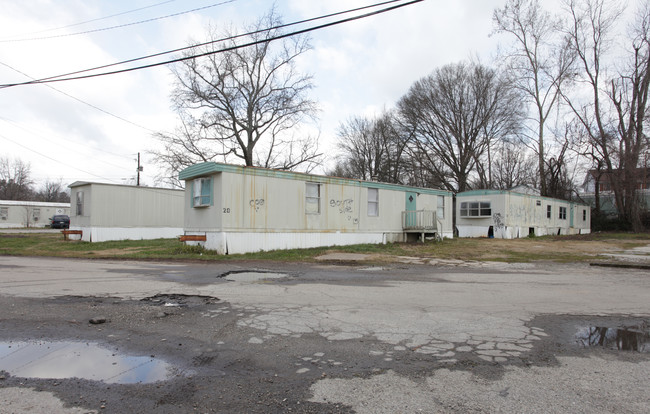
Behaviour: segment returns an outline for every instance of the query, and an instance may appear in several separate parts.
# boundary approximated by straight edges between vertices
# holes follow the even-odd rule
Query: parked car
[[[68,229],[70,224],[70,219],[68,215],[56,215],[51,218],[50,224],[50,228],[57,228]]]

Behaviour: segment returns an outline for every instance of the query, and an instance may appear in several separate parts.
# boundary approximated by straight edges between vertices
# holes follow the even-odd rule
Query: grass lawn
[[[398,256],[466,260],[516,262],[546,261],[565,262],[578,262],[602,260],[598,258],[599,253],[618,252],[650,244],[650,233],[633,234],[627,233],[600,233],[576,236],[549,236],[509,240],[480,238],[476,239],[462,238],[446,239],[442,242],[412,243],[397,243],[382,245],[359,245],[273,251],[239,255],[222,255],[194,246],[187,246],[176,239],[164,239],[91,243],[78,241],[64,241],[62,235],[57,233],[38,233],[26,231],[22,233],[0,233],[0,255],[39,256],[87,258],[151,259],[162,260],[199,260],[206,261],[239,259],[244,260],[311,261],[322,254],[334,252],[360,253],[369,255],[369,260],[375,262],[390,262],[396,260]]]

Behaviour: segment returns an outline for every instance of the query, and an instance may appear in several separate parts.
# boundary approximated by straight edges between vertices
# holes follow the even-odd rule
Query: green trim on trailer
[[[512,191],[504,190],[495,190],[484,189],[480,190],[472,190],[459,193],[456,194],[456,197],[491,196],[489,195],[508,195],[524,197],[529,197],[535,199],[550,201],[560,202],[565,203],[569,205],[572,204],[576,205],[589,206],[589,204],[576,201],[571,201],[531,194],[521,193]]]
[[[294,180],[306,181],[323,184],[329,184],[348,185],[369,188],[375,188],[398,191],[412,191],[423,194],[451,196],[451,192],[443,190],[415,187],[400,185],[334,177],[323,176],[305,173],[267,169],[258,167],[248,167],[238,166],[213,162],[207,162],[193,165],[179,172],[179,180],[188,180],[213,174],[223,172]]]

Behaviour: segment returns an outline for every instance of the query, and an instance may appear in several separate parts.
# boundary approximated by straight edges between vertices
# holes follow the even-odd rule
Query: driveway
[[[283,264],[264,262],[239,262],[204,264],[103,261],[0,257],[0,339],[6,347],[0,365],[6,372],[0,382],[0,402],[14,412],[31,412],[37,402],[50,412],[356,412],[360,413],[403,412],[650,412],[650,399],[647,394],[647,374],[650,370],[650,341],[645,333],[650,316],[650,280],[647,270],[593,267],[587,265],[458,263],[451,265],[396,264],[384,267],[357,265],[343,266],[327,260],[317,264]],[[106,385],[106,379],[54,377],[50,374],[19,375],[8,370],[12,343],[22,346],[36,339],[50,343],[65,341],[86,342],[134,356],[157,356],[181,373],[156,382]],[[605,327],[610,336],[620,327],[634,327],[637,351],[624,351],[606,346],[588,346]],[[27,363],[37,365],[41,357],[33,357]]]

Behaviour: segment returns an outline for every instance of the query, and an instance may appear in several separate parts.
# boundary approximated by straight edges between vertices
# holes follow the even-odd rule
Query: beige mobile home
[[[456,225],[459,237],[490,237],[511,239],[530,236],[580,234],[590,233],[590,207],[584,204],[534,195],[502,190],[476,190],[456,194]]]
[[[166,238],[173,238],[182,234],[183,224],[184,191],[170,189],[121,185],[87,182],[75,182],[69,186],[71,190],[71,217],[70,230],[82,230],[81,240],[96,242],[114,240],[132,240]]]
[[[55,215],[69,215],[70,211],[70,203],[37,202],[33,201],[24,201],[0,200],[0,228],[44,227],[49,226],[51,217]]]
[[[202,241],[189,242],[203,244],[207,249],[216,250],[222,254],[323,246],[404,241],[411,235],[415,239],[427,235],[452,238],[452,194],[447,191],[331,177],[251,167],[245,167],[210,162],[194,165],[180,172],[179,178],[186,181],[184,234]]]

